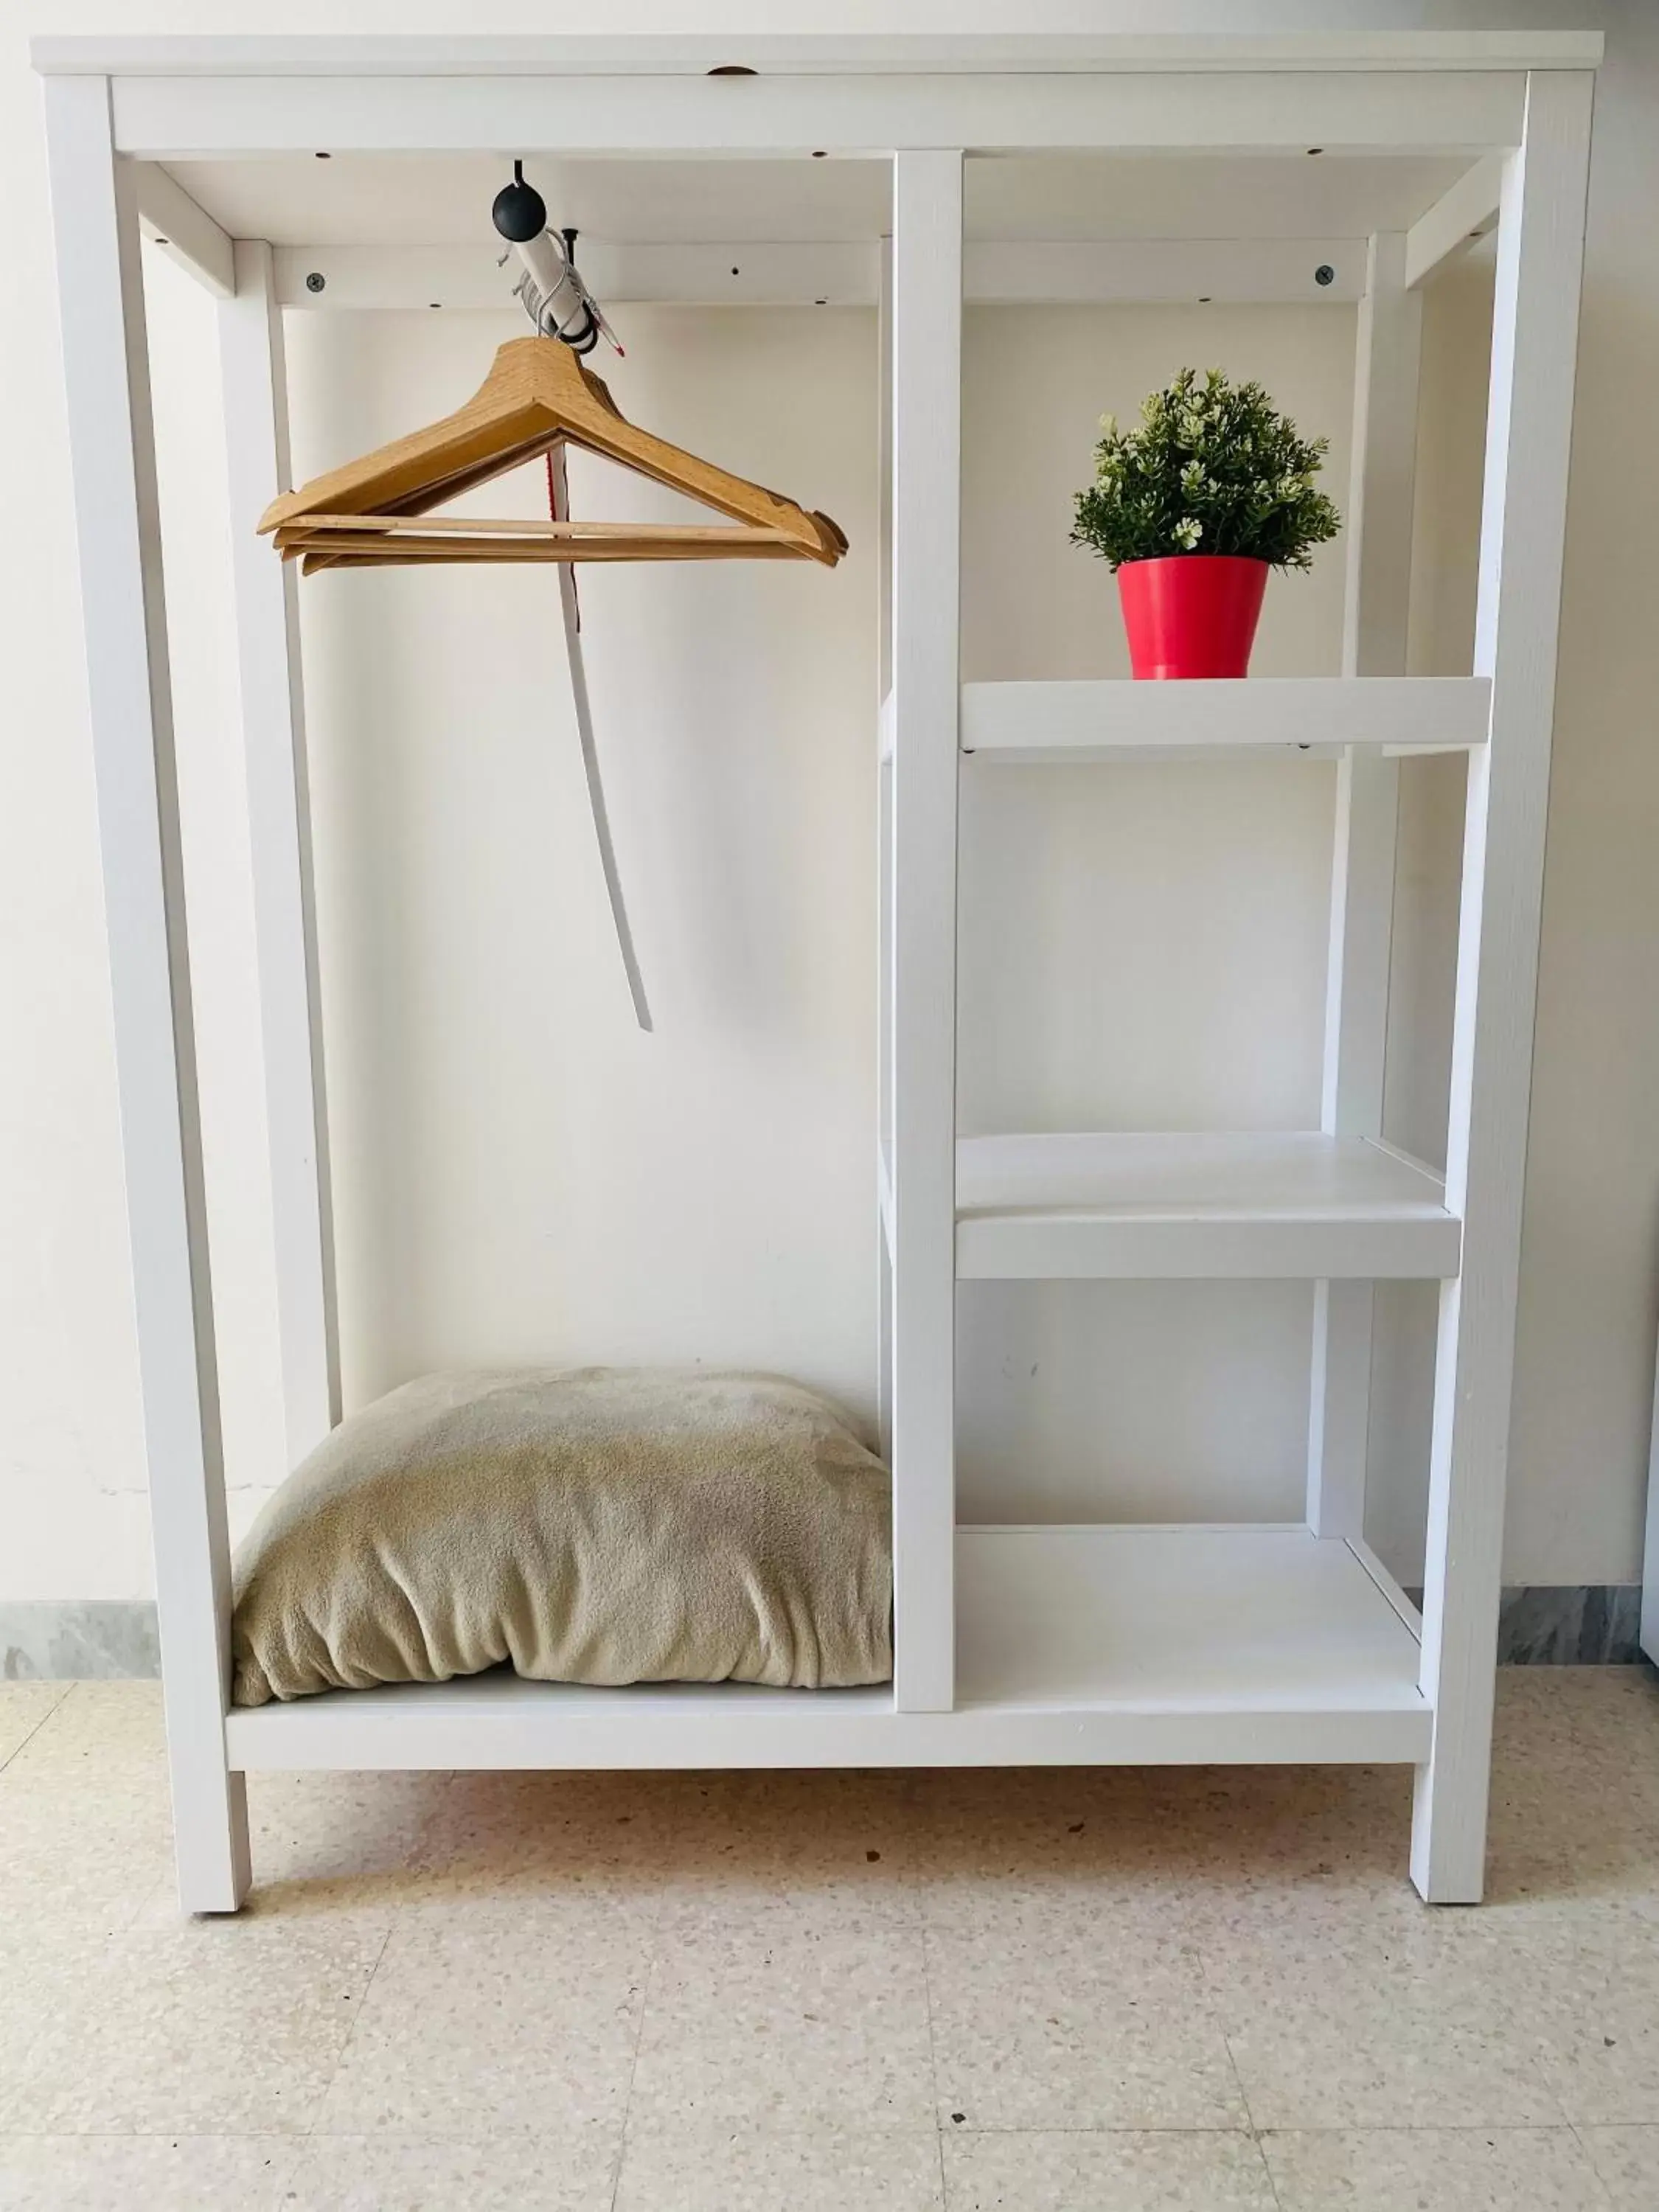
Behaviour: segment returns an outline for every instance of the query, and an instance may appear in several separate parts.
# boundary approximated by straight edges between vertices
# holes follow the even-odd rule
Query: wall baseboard
[[[1510,1665],[1633,1664],[1643,1658],[1638,1640],[1642,1593],[1640,1584],[1615,1585],[1519,1586],[1505,1588],[1501,1597],[1498,1656],[1500,1663]]]
[[[0,1601],[0,1680],[149,1678],[160,1676],[160,1660],[155,1605],[149,1601]],[[1640,1585],[1507,1586],[1502,1595],[1498,1646],[1499,1663],[1509,1665],[1632,1664],[1639,1662]]]
[[[1501,1593],[1498,1656],[1501,1665],[1627,1665],[1641,1663],[1644,1656],[1638,1642],[1642,1591],[1640,1584],[1505,1586]],[[1423,1591],[1416,1587],[1407,1589],[1406,1595],[1420,1608]]]
[[[82,1680],[159,1677],[160,1658],[155,1607],[152,1601],[0,1601],[0,1680]]]

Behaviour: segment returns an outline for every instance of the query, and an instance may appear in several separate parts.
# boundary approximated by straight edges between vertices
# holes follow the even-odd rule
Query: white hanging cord
[[[514,161],[513,181],[498,193],[492,207],[493,225],[507,245],[503,261],[516,251],[523,267],[515,291],[541,335],[560,340],[579,355],[590,352],[603,335],[619,353],[623,350],[574,264],[574,228],[556,238],[547,229],[547,210],[540,194],[524,179],[522,161]],[[638,1026],[648,1034],[653,1025],[622,890],[597,752],[586,675],[574,563],[556,564],[573,701],[596,839],[615,929]],[[550,508],[555,521],[569,520],[569,500],[564,448],[562,441],[546,455]]]
[[[580,623],[574,563],[557,563],[559,582],[574,711],[596,837],[617,941],[639,1028],[650,1033],[653,1024],[629,926],[612,840],[594,738],[580,636]],[[564,449],[562,444],[548,454],[550,498],[555,520],[569,520],[569,501]]]

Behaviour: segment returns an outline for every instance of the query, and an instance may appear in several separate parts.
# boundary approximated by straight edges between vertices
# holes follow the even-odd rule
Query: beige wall
[[[1659,506],[1659,9],[1633,0],[1608,27],[1612,67],[1600,88],[1577,411],[1549,835],[1511,1464],[1511,1571],[1516,1579],[1634,1578],[1637,1573],[1653,1372],[1659,1218],[1659,630],[1654,618],[1656,557],[1649,519]]]
[[[870,1091],[869,756],[846,733],[869,699],[868,572],[601,580],[589,592],[596,691],[617,752],[617,824],[645,952],[670,1018],[643,1046],[629,1032],[583,832],[554,645],[550,688],[522,642],[542,620],[536,580],[351,579],[307,601],[341,1170],[348,1375],[355,1394],[418,1363],[550,1350],[557,1357],[708,1356],[786,1365],[866,1404],[871,1321],[866,1103]],[[1606,20],[1554,779],[1507,1576],[1521,1582],[1628,1580],[1638,1570],[1654,1324],[1658,628],[1647,608],[1645,517],[1659,491],[1659,31],[1646,9],[1532,8],[1533,21]],[[9,487],[34,528],[32,557],[1,599],[9,802],[0,810],[0,1596],[128,1595],[149,1583],[101,920],[36,92],[22,42],[33,29],[430,29],[459,20],[433,1],[397,8],[9,6],[0,52],[0,175],[9,216],[0,410],[29,427]],[[1013,918],[988,977],[1000,1003],[964,1009],[966,1103],[994,1117],[1022,1085],[1034,1112],[1273,1119],[1311,1080],[1328,777],[1270,769],[1189,794],[1194,771],[1124,771],[1130,800],[1109,804],[1097,786],[994,817],[971,790],[970,944]],[[222,546],[179,532],[182,501],[211,497],[216,459],[211,316],[199,297],[155,286],[231,1458],[245,1508],[278,1471]],[[1073,1382],[1042,1405],[995,1377],[973,1407],[969,1499],[990,1502],[1038,1420],[1057,1421],[1053,1498],[1097,1489],[1109,1444],[1115,1510],[1149,1511],[1173,1454],[1191,1481],[1183,1510],[1275,1510],[1297,1426],[1300,1294],[1237,1309],[1193,1298],[1162,1333],[1188,1364],[1174,1424],[1143,1387],[1154,1316],[969,1314],[981,1343],[1036,1344]],[[623,402],[869,531],[867,318],[647,318],[698,356],[682,389],[648,368]],[[349,345],[344,325],[307,320],[294,349],[301,466],[436,410],[470,382],[491,318],[391,319]],[[1431,1121],[1455,791],[1443,769],[1413,780],[1392,1114]],[[1185,352],[1186,332],[1140,319],[1133,333],[1087,317],[1038,356],[1053,387],[1055,443],[1031,458],[1050,503],[1073,470],[1070,415],[1090,419]],[[1233,947],[1281,1043],[1226,1091],[1256,1030],[1238,1033],[1231,1063],[1197,1018],[1217,981],[1201,934],[1245,883],[1228,870],[1228,823],[1273,861],[1271,902]],[[1139,926],[1088,863],[1178,850],[1211,855],[1216,896],[1206,923],[1169,894],[1151,947],[1172,976],[1161,1024],[1136,973],[1088,955]],[[969,654],[1009,674],[1098,580],[1081,556],[1000,586],[969,548]],[[1431,312],[1443,526],[1429,550],[1455,579],[1468,442],[1456,429],[1468,332],[1480,319],[1478,277]],[[1422,1375],[1408,1314],[1389,1383],[1401,1407],[1378,1467],[1391,1540],[1403,1557],[1417,1513],[1412,1396]],[[1278,586],[1262,665],[1330,665],[1330,574]],[[1343,432],[1331,309],[1269,365],[1296,409]],[[1073,960],[1040,1002],[1018,988],[1052,922],[1037,896],[1057,836],[1071,837]],[[1406,20],[1400,8],[1249,9],[1251,25]],[[1417,613],[1419,652],[1455,649],[1456,586]],[[814,21],[1002,20],[1004,10],[816,10]],[[771,373],[812,380],[814,428],[779,422]],[[585,12],[495,7],[469,30],[558,27]],[[1245,1422],[1206,1420],[1205,1379],[1220,1376],[1243,1401]],[[969,327],[969,404],[1005,339]],[[1438,21],[1510,22],[1522,11],[1471,5],[1411,12]],[[1104,1331],[1122,1384],[1103,1400],[1086,1332]],[[1149,11],[1039,11],[1053,25],[1137,22]],[[672,9],[608,10],[611,21],[663,23]]]
[[[854,550],[833,574],[800,563],[615,566],[580,576],[585,655],[624,884],[656,1029],[635,1029],[599,872],[571,708],[556,584],[545,568],[395,573],[319,580],[305,592],[325,1036],[334,1123],[344,1388],[356,1403],[433,1364],[538,1358],[757,1365],[793,1373],[872,1413],[875,1267],[871,1218],[874,935],[874,317],[872,312],[629,310],[627,359],[605,369],[620,406],[671,438],[836,515]],[[292,357],[298,476],[441,414],[477,386],[498,340],[520,334],[513,315],[298,317]],[[571,456],[573,506],[590,516],[677,515],[680,503],[584,455]],[[546,507],[538,470],[474,497],[487,511]]]

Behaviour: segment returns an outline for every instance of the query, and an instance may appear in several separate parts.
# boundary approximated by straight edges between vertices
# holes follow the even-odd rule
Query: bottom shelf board
[[[775,1768],[1054,1764],[1418,1763],[1428,1755],[1432,1717],[1417,1687],[1417,1640],[1352,1550],[1296,1528],[963,1528],[957,1538],[957,1705],[950,1712],[898,1712],[890,1686],[813,1692],[726,1684],[594,1688],[528,1682],[502,1670],[445,1684],[342,1692],[230,1713],[226,1735],[232,1766],[253,1769]]]
[[[531,1681],[501,1669],[441,1684],[331,1692],[298,1700],[231,1712],[226,1723],[232,1765],[301,1769],[659,1769],[784,1768],[908,1763],[872,1753],[894,1720],[892,1686],[822,1691],[769,1689],[749,1684],[653,1684],[603,1688]]]
[[[1153,1713],[1194,1715],[1373,1712],[1427,1717],[1417,1684],[1420,1651],[1415,1635],[1346,1543],[1316,1538],[1302,1525],[1242,1524],[1228,1526],[1059,1526],[963,1528],[957,1538],[957,1706],[1045,1711],[1115,1706]]]

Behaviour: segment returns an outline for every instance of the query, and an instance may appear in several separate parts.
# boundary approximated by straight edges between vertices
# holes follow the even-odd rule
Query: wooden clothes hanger
[[[805,559],[836,566],[848,544],[834,521],[694,456],[626,422],[601,380],[559,338],[537,336],[501,343],[483,387],[457,412],[276,499],[259,523],[285,559],[301,558],[305,574],[328,567],[495,562],[557,562],[575,717],[596,836],[618,945],[639,1027],[648,1031],[653,1024],[624,902],[594,742],[571,563],[578,562],[732,558]],[[601,454],[732,519],[725,525],[576,522],[569,514],[564,462],[569,445]],[[550,520],[499,520],[432,517],[428,510],[540,455],[548,456]]]
[[[625,421],[604,383],[561,340],[537,336],[503,343],[480,391],[457,412],[273,501],[259,524],[285,559],[301,557],[305,574],[321,568],[430,562],[805,557],[833,568],[848,541],[832,520],[692,455]],[[568,445],[599,453],[732,518],[726,526],[427,519],[428,510],[526,461]]]

